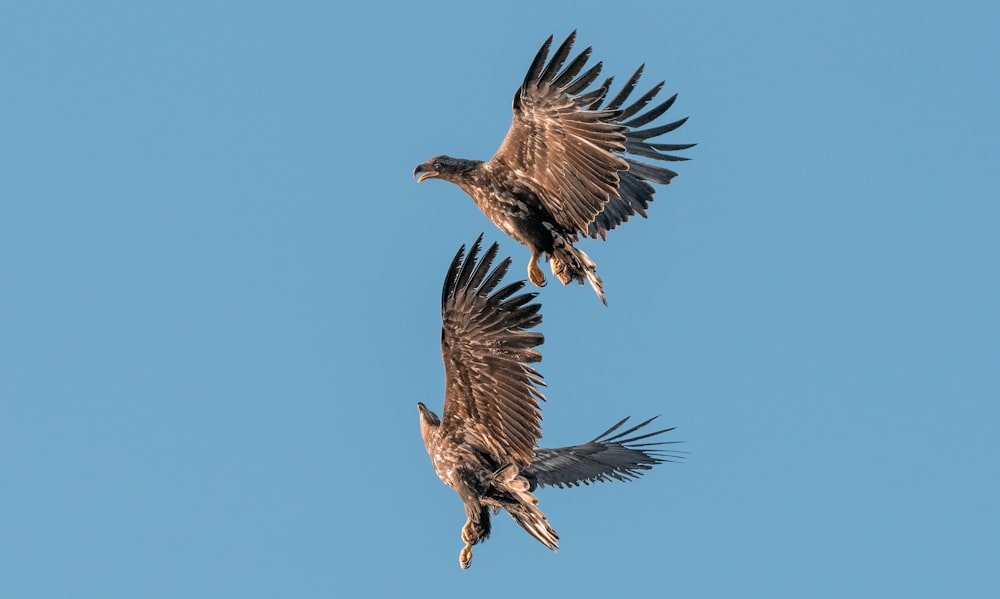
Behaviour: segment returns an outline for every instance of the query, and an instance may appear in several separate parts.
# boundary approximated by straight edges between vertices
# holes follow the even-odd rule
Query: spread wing
[[[442,292],[442,355],[445,367],[446,387],[441,431],[459,443],[471,443],[488,452],[501,464],[511,463],[522,469],[531,462],[537,442],[541,435],[539,400],[545,400],[538,386],[544,386],[541,375],[529,365],[542,359],[537,347],[543,343],[543,335],[530,330],[541,321],[540,304],[531,303],[536,293],[517,294],[525,286],[522,280],[495,290],[509,267],[510,259],[505,257],[491,272],[490,267],[497,254],[497,243],[492,244],[479,260],[481,234],[464,257],[464,245],[456,255],[449,269]]]
[[[532,487],[537,486],[573,487],[598,482],[614,480],[624,481],[637,478],[654,465],[683,459],[683,455],[675,451],[656,450],[651,447],[673,444],[678,442],[663,442],[641,443],[636,442],[674,430],[670,428],[628,437],[653,421],[655,417],[623,432],[610,436],[629,419],[624,419],[588,443],[581,445],[554,449],[538,448],[530,466],[523,473],[532,483]]]
[[[636,157],[669,162],[683,161],[689,158],[666,153],[689,149],[697,144],[678,144],[654,143],[649,140],[676,130],[687,121],[687,117],[662,125],[641,129],[663,115],[676,101],[676,93],[661,103],[640,114],[662,89],[665,83],[661,81],[627,107],[621,108],[636,87],[645,67],[641,65],[620,90],[603,109],[618,111],[612,121],[626,127],[625,158],[629,170],[620,172],[619,193],[610,197],[604,209],[588,227],[587,236],[606,238],[607,233],[637,213],[645,218],[649,203],[653,201],[655,190],[647,181],[668,185],[678,173],[668,168],[640,161]],[[602,93],[588,108],[592,110],[598,110],[605,97]],[[612,82],[610,78],[599,88],[606,93]]]
[[[559,47],[546,65],[552,36],[539,50],[522,84],[514,95],[512,125],[493,160],[509,167],[516,177],[527,181],[556,221],[565,229],[594,238],[606,238],[607,233],[637,213],[644,217],[655,192],[649,182],[667,184],[677,173],[671,169],[641,161],[636,158],[670,162],[688,159],[669,153],[690,148],[696,144],[668,144],[650,141],[680,127],[687,119],[642,129],[657,119],[673,105],[677,94],[643,112],[664,86],[662,81],[630,104],[625,106],[643,71],[641,66],[615,96],[602,108],[612,81],[611,77],[593,91],[583,93],[599,76],[602,66],[600,62],[580,74],[591,54],[591,48],[585,49],[563,69],[577,35],[574,31]]]
[[[591,53],[590,47],[583,51],[563,69],[576,36],[574,31],[558,48],[546,66],[546,60],[552,40],[551,35],[537,54],[522,84],[514,95],[512,125],[493,160],[505,164],[519,178],[528,180],[544,205],[560,225],[571,231],[584,233],[598,214],[602,212],[610,196],[616,195],[619,182],[618,171],[629,168],[625,160],[616,154],[626,151],[626,127],[613,121],[618,113],[614,110],[592,110],[588,107],[607,92],[604,88],[578,96],[599,75],[602,65],[598,63],[579,76]]]

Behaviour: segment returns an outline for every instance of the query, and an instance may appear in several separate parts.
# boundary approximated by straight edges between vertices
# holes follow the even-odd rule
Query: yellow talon
[[[471,521],[467,521],[466,525],[462,527],[461,536],[462,540],[468,545],[470,545],[477,539],[473,534],[471,526],[472,525]]]
[[[459,560],[461,568],[466,570],[471,565],[472,555],[471,547],[478,539],[475,526],[470,517],[463,526],[461,532],[461,538],[465,544],[460,553]]]
[[[537,264],[538,255],[533,255],[528,264],[528,275],[532,283],[539,287],[544,287],[546,283],[544,274]]]

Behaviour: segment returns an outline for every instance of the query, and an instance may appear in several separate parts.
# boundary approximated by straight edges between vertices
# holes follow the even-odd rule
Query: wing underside
[[[494,244],[479,258],[481,235],[465,255],[463,246],[452,262],[442,293],[442,350],[446,379],[445,403],[442,419],[442,433],[453,437],[459,442],[473,442],[488,452],[501,464],[511,463],[523,468],[531,461],[537,441],[541,437],[539,400],[545,400],[539,388],[545,386],[542,377],[531,365],[542,360],[537,347],[543,343],[543,335],[532,330],[540,321],[539,304],[532,302],[536,293],[517,293],[525,286],[522,280],[497,289],[511,261],[507,257],[490,271],[498,247]]]
[[[510,168],[516,176],[530,183],[547,209],[561,226],[571,232],[596,238],[602,237],[636,213],[644,216],[655,191],[649,182],[667,184],[678,173],[647,161],[673,162],[688,159],[671,153],[690,148],[695,144],[660,144],[654,139],[680,127],[687,119],[648,127],[673,105],[677,94],[645,111],[664,86],[661,82],[634,101],[626,105],[643,71],[641,66],[619,91],[603,106],[614,78],[609,78],[592,91],[585,91],[599,76],[603,64],[599,62],[584,70],[592,51],[588,47],[567,63],[576,35],[574,31],[555,51],[550,59],[551,36],[541,47],[514,97],[512,124],[494,159]]]
[[[591,441],[581,445],[553,449],[537,448],[530,467],[523,472],[536,486],[571,487],[612,480],[624,481],[637,478],[653,466],[665,462],[679,461],[684,458],[680,452],[665,450],[661,447],[678,443],[659,441],[640,443],[640,442],[673,430],[669,428],[651,432],[640,431],[656,418],[654,417],[624,431],[614,434],[629,418],[624,419]]]

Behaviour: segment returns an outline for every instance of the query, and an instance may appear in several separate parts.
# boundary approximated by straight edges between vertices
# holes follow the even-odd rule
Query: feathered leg
[[[565,238],[557,237],[554,242],[554,247],[549,257],[550,266],[553,274],[565,285],[575,280],[582,284],[585,280],[590,284],[604,305],[608,306],[603,291],[603,282],[596,273],[596,265],[585,252],[574,246]]]

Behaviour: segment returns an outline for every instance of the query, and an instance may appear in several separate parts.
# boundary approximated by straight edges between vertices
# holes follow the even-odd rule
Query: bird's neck
[[[472,189],[482,187],[484,183],[484,178],[488,176],[489,168],[489,163],[469,160],[463,168],[453,173],[448,179],[469,194],[473,196]]]
[[[421,417],[420,424],[420,430],[425,446],[426,447],[430,448],[432,442],[437,433],[438,429],[440,425],[435,425],[430,423],[425,419]]]

